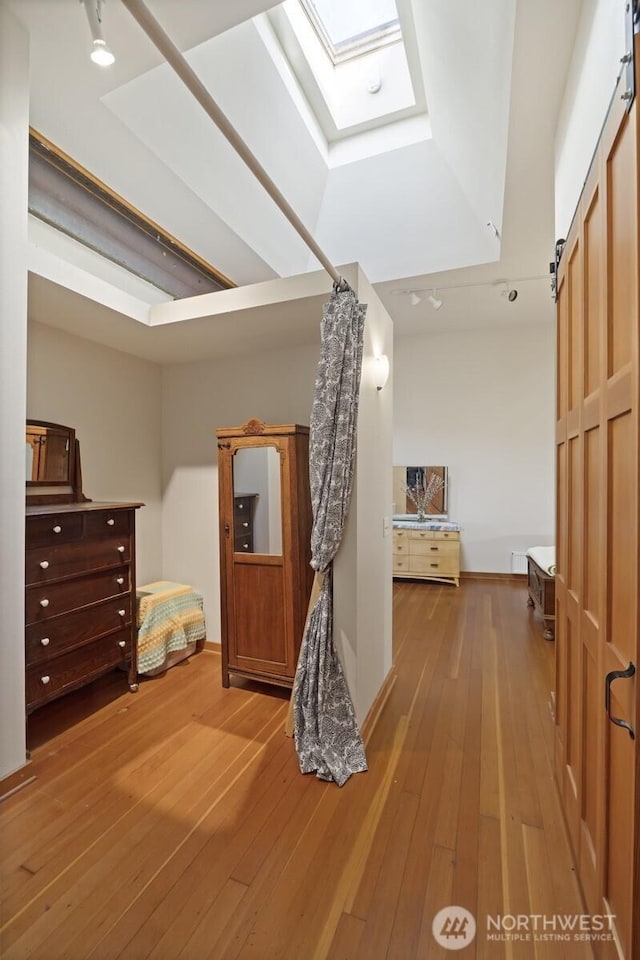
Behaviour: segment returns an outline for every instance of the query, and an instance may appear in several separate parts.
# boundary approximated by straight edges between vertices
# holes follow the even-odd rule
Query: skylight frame
[[[334,45],[319,14],[315,8],[313,0],[297,0],[322,44],[330,60],[335,66],[393,43],[402,41],[402,32],[399,17]]]

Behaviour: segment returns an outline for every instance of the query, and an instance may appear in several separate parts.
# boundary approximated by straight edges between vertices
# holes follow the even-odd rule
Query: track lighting
[[[434,310],[439,310],[443,304],[443,300],[436,296],[436,291],[432,289],[432,291],[427,298]]]
[[[416,306],[420,303],[422,298],[415,292],[411,290],[410,295],[410,302],[412,306]]]
[[[102,28],[102,11],[104,0],[81,0],[86,13],[92,37],[92,48],[90,53],[90,57],[93,62],[101,66],[111,66],[115,61],[115,57],[104,39]]]

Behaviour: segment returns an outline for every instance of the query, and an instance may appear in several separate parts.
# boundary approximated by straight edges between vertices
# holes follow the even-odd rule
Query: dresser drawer
[[[234,540],[234,551],[240,553],[253,553],[253,535],[246,535],[244,536],[236,536]]]
[[[235,498],[234,503],[234,517],[237,518],[247,516],[247,515],[251,516],[254,498],[255,497],[244,497],[240,498]]]
[[[241,538],[252,533],[253,527],[251,516],[241,516],[234,519],[234,533],[236,538]]]
[[[85,532],[88,537],[101,536],[112,534],[118,534],[124,536],[128,536],[131,530],[131,513],[126,510],[108,511],[88,511],[85,517]]]
[[[114,534],[101,539],[91,540],[82,540],[50,546],[35,547],[26,551],[25,564],[26,584],[36,584],[93,569],[130,562],[131,556],[130,536]]]
[[[409,570],[409,558],[406,556],[399,556],[394,554],[393,559],[393,564],[392,569],[394,574],[397,573],[401,573],[408,574]]]
[[[96,640],[84,646],[43,663],[28,668],[26,672],[26,695],[27,707],[31,709],[76,686],[80,686],[109,669],[127,660],[131,655],[131,636],[130,629],[125,629],[116,634]]]
[[[62,513],[43,516],[28,516],[26,520],[26,541],[29,546],[34,546],[38,544],[56,546],[61,543],[80,539],[83,534],[83,518],[81,514],[66,514]]]
[[[451,557],[459,558],[459,553],[460,545],[458,541],[428,540],[411,540],[409,543],[409,552],[411,556]]]
[[[449,576],[459,576],[459,561],[457,557],[443,556],[434,558],[426,555],[422,556],[412,556],[409,559],[409,570],[418,574],[427,574]]]
[[[33,623],[26,627],[26,663],[28,667],[35,663],[49,659],[107,633],[121,629],[127,622],[130,605],[129,597],[123,598],[119,596],[102,603],[79,609],[65,615],[48,619],[40,623]]]
[[[103,571],[57,583],[28,586],[26,593],[25,606],[26,624],[38,622],[105,599],[121,594],[121,608],[126,611],[122,622],[131,623],[131,594],[122,590],[128,581],[128,567],[122,567],[115,570]],[[124,580],[123,584],[118,583],[120,579]]]

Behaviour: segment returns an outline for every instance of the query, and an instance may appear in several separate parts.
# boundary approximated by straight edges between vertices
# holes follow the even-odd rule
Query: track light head
[[[90,59],[95,63],[101,66],[111,66],[115,61],[115,56],[107,45],[103,35],[102,26],[102,9],[104,0],[80,0],[84,7],[89,25],[92,38],[92,46],[90,54]]]
[[[428,298],[427,298],[431,305],[434,310],[439,310],[442,306],[444,301],[436,296],[435,290],[429,294]]]
[[[420,303],[422,298],[414,291],[410,291],[410,301],[411,305],[415,307]]]

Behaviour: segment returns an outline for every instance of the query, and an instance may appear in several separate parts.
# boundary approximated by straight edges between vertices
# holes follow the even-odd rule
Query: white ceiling
[[[359,261],[393,317],[397,335],[412,335],[425,330],[550,321],[553,315],[547,272],[553,249],[553,137],[581,0],[497,0],[468,7],[441,0],[402,0],[422,69],[432,137],[406,137],[404,144],[363,157],[365,140],[353,144],[352,162],[334,163],[282,53],[266,38],[264,23],[249,20],[269,8],[269,1],[147,0],[148,6],[197,71],[217,101],[335,264]],[[118,59],[113,67],[102,71],[88,61],[89,31],[79,0],[12,0],[11,6],[31,34],[31,124],[124,197],[241,285],[296,274],[318,267],[300,239],[165,64],[118,0],[107,0],[104,32]],[[161,335],[168,346],[169,334],[117,315],[111,324],[103,317],[93,328],[122,329],[111,345],[161,361],[168,353],[152,345]],[[42,278],[31,283],[30,316],[55,325],[75,311],[58,288],[45,297]],[[241,331],[203,324],[200,350],[237,352],[244,343]],[[397,289],[440,288],[445,305],[436,314],[424,300],[414,309]],[[520,290],[517,302],[508,304],[494,282],[505,278]],[[189,359],[180,350],[178,328],[169,353],[174,360]],[[273,336],[292,336],[286,323],[278,326],[273,316]],[[490,219],[499,228],[499,239],[485,226]]]

